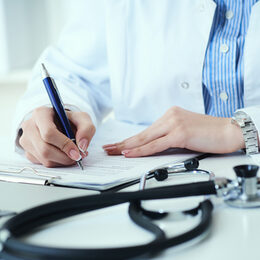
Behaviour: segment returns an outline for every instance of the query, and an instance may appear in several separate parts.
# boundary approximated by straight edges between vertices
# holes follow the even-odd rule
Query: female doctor
[[[48,48],[41,56],[35,67],[28,89],[18,105],[15,121],[15,130],[22,129],[17,136],[18,144],[25,152],[26,156],[30,161],[50,167],[72,164],[82,156],[86,156],[88,146],[94,134],[98,122],[113,108],[116,119],[136,124],[147,124],[147,129],[137,135],[113,144],[107,144],[102,147],[109,155],[122,154],[126,157],[146,156],[173,147],[187,148],[195,151],[215,153],[229,153],[245,147],[248,154],[258,153],[258,139],[257,132],[260,128],[260,4],[257,0],[240,1],[232,0],[128,0],[93,1],[81,1],[77,11],[63,31],[57,44]],[[43,61],[55,80],[67,109],[69,119],[75,128],[77,146],[57,129],[54,120],[54,110],[46,105],[49,101],[40,76],[40,65]],[[86,153],[81,154],[78,147]]]

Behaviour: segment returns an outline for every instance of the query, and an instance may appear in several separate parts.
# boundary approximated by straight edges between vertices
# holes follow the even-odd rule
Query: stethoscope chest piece
[[[254,165],[240,165],[233,168],[236,174],[237,178],[236,182],[237,184],[235,188],[229,194],[226,198],[225,201],[229,206],[241,208],[251,208],[260,207],[260,194],[258,191],[258,183],[257,172],[259,168],[258,166]]]

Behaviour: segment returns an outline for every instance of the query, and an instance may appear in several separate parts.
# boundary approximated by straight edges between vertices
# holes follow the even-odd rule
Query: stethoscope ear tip
[[[184,162],[184,167],[188,170],[193,170],[198,168],[199,164],[199,160],[196,158],[191,158],[193,159],[189,159],[185,161]]]
[[[154,178],[158,181],[162,181],[168,178],[168,172],[166,168],[161,168],[163,169],[158,169],[154,171]]]

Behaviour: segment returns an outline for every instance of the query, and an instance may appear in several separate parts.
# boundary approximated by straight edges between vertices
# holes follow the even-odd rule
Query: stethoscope
[[[198,224],[189,230],[183,233],[173,237],[167,237],[164,230],[153,221],[162,219],[171,213],[146,209],[142,206],[142,201],[193,196],[216,195],[223,198],[226,203],[231,206],[243,208],[260,207],[260,196],[257,188],[258,184],[257,174],[258,166],[252,165],[242,165],[234,167],[237,177],[234,181],[224,178],[214,178],[214,175],[210,172],[198,169],[198,163],[195,161],[185,161],[184,163],[167,165],[150,171],[144,174],[140,179],[140,191],[115,193],[111,192],[96,195],[79,197],[50,203],[30,209],[16,215],[5,222],[1,228],[0,233],[0,256],[4,259],[85,259],[127,259],[142,256],[149,256],[160,253],[158,252],[169,247],[176,246],[201,236],[207,231],[211,222],[213,206],[209,198],[202,201],[194,208],[179,212],[173,213],[179,216],[196,216],[200,218]],[[82,213],[121,204],[129,201],[129,216],[136,224],[154,234],[154,240],[148,243],[134,246],[115,248],[86,248],[82,249],[70,248],[61,248],[38,246],[26,243],[21,240],[22,237],[49,223]],[[209,180],[191,183],[187,183],[154,188],[150,189],[145,189],[147,180],[154,177],[155,179],[160,181],[164,180],[170,176],[176,176],[176,174],[192,174],[196,176],[207,176]]]
[[[174,176],[172,177],[192,175],[197,177],[201,176],[203,177],[207,177],[208,180],[213,180],[215,176],[212,172],[200,169],[198,169],[199,164],[199,160],[197,158],[194,158],[186,160],[183,162],[166,164],[161,166],[157,168],[155,168],[143,174],[140,179],[139,190],[144,190],[146,185],[147,180],[151,179],[152,178],[156,179],[158,181],[163,181],[172,176]]]

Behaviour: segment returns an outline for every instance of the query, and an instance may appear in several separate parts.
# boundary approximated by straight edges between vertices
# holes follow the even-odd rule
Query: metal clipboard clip
[[[17,183],[31,184],[40,185],[50,185],[52,179],[61,179],[61,177],[59,176],[55,176],[50,174],[46,174],[40,173],[35,169],[31,167],[23,167],[22,169],[18,170],[0,170],[0,181],[3,181]],[[19,174],[28,170],[32,172],[35,175],[39,177],[45,177],[43,178],[38,178],[33,176],[31,177],[23,176],[19,176]],[[17,176],[11,175],[6,175],[9,173],[10,174],[17,174]],[[7,173],[7,174],[2,174],[1,176],[1,173]]]

